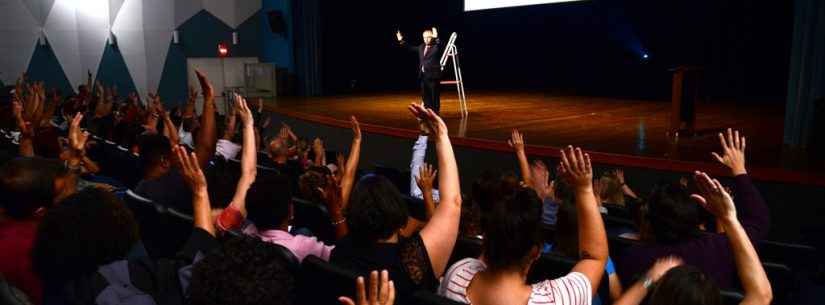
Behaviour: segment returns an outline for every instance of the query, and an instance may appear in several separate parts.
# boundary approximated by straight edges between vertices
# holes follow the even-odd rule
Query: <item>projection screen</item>
[[[464,0],[464,11],[473,11],[509,7],[522,6],[542,4],[566,2],[577,1],[584,1],[582,0]]]

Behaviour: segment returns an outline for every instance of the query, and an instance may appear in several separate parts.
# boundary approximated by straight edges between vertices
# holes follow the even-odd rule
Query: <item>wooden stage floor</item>
[[[525,135],[528,151],[541,152],[568,145],[575,145],[619,160],[623,155],[635,160],[634,165],[649,159],[660,161],[670,160],[687,165],[698,163],[714,163],[709,152],[721,150],[716,133],[725,128],[736,128],[748,137],[748,160],[751,167],[789,174],[811,174],[816,178],[825,172],[821,164],[815,166],[802,157],[783,152],[782,144],[784,113],[784,104],[746,105],[729,102],[723,103],[702,103],[697,106],[697,136],[673,138],[667,135],[670,105],[668,101],[656,101],[532,93],[498,92],[474,92],[469,96],[470,114],[465,120],[461,118],[454,94],[448,91],[443,94],[441,112],[453,137],[480,141],[501,150],[512,129],[517,128]],[[408,130],[417,130],[417,125],[405,108],[408,104],[419,99],[417,92],[402,92],[336,96],[312,98],[279,98],[278,102],[267,106],[272,111],[309,120],[346,120],[349,115],[355,115],[364,124]]]

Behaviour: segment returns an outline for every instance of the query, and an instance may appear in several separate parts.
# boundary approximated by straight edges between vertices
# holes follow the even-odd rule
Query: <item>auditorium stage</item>
[[[668,133],[670,102],[541,93],[505,92],[470,92],[468,99],[470,114],[463,120],[458,110],[458,103],[453,92],[447,91],[442,96],[442,113],[455,144],[490,150],[509,150],[506,143],[512,129],[517,127],[524,135],[531,156],[557,157],[557,147],[568,145],[580,146],[592,152],[594,162],[671,171],[688,171],[699,169],[717,173],[724,173],[711,157],[710,152],[720,150],[717,133],[727,127],[738,129],[747,136],[748,161],[753,175],[765,180],[806,184],[825,185],[825,170],[821,159],[812,162],[807,154],[783,152],[782,141],[784,110],[784,103],[750,104],[727,102],[704,102],[697,106],[697,135],[674,137]],[[414,138],[418,126],[406,109],[407,104],[420,98],[417,92],[356,94],[311,98],[279,97],[277,103],[267,103],[267,109],[287,116],[322,124],[345,127],[348,115],[356,115],[367,133],[371,132],[394,136]]]

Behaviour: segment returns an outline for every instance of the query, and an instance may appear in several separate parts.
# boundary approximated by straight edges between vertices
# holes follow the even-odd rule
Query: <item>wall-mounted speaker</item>
[[[280,34],[286,37],[287,31],[287,26],[284,17],[283,12],[279,10],[272,10],[267,12],[267,15],[271,31],[275,34]]]

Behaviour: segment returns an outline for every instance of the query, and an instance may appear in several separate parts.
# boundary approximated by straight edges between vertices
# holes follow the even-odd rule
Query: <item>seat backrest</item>
[[[722,299],[723,304],[728,305],[739,305],[745,297],[739,292],[722,290],[720,292]]]
[[[457,239],[447,266],[451,266],[460,260],[466,258],[477,258],[481,255],[482,251],[483,241],[478,238],[461,236],[457,238]]]
[[[417,305],[459,305],[464,303],[451,300],[428,291],[423,290],[419,290],[414,293],[412,297],[412,302]]]
[[[760,259],[764,261],[779,263],[784,264],[794,270],[801,271],[816,264],[821,261],[817,254],[817,249],[811,246],[791,243],[786,243],[764,240],[757,243],[757,249]]]
[[[189,237],[193,226],[191,220],[191,216],[175,211],[170,211],[164,207],[146,198],[140,196],[128,189],[124,197],[124,201],[133,214],[138,224],[140,232],[141,240],[149,255],[154,258],[173,257],[180,249]]]
[[[343,296],[348,296],[354,299],[356,280],[358,276],[356,272],[334,265],[324,261],[316,256],[311,255],[304,258],[301,264],[301,270],[298,282],[298,299],[300,303],[305,304],[330,305],[339,305],[338,297]]]
[[[795,304],[795,300],[797,299],[799,286],[795,275],[791,268],[783,264],[768,262],[763,262],[762,264],[770,283],[773,294],[773,304]]]
[[[407,205],[409,216],[421,221],[425,222],[427,221],[426,212],[426,207],[423,199],[416,198],[406,195],[401,195]]]
[[[293,213],[294,211],[293,227],[309,229],[315,237],[327,244],[334,244],[336,240],[335,235],[335,230],[326,207],[321,204],[311,202],[293,197]]]
[[[546,280],[559,278],[565,276],[570,273],[578,261],[574,259],[551,253],[542,255],[532,266],[528,274],[528,283],[532,284]],[[606,271],[602,277],[596,294],[601,298],[603,304],[611,304],[609,289],[608,276]]]

